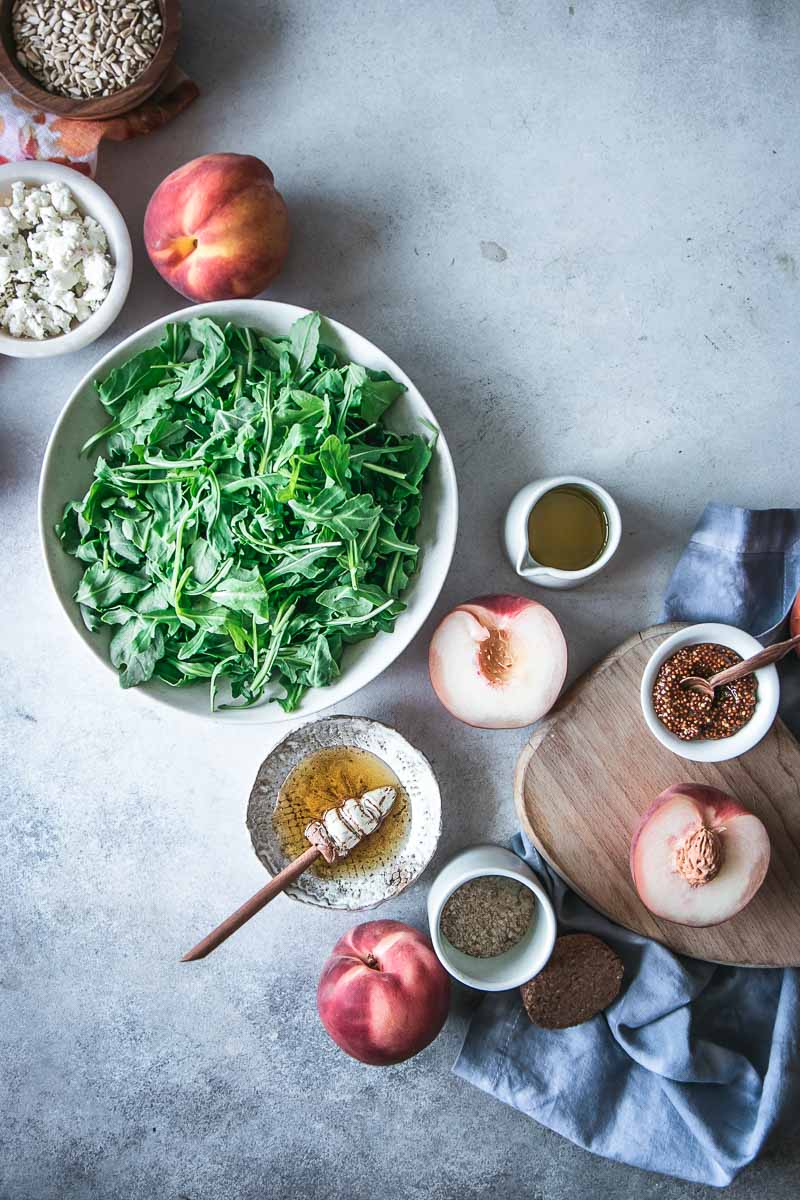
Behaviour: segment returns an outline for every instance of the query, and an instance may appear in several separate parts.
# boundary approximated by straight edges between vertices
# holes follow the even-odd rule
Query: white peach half
[[[438,698],[451,714],[467,724],[483,728],[515,728],[531,725],[549,711],[559,695],[567,671],[567,646],[558,621],[544,605],[519,595],[489,595],[458,606],[444,618],[433,635],[429,652],[429,675]]]
[[[715,925],[733,917],[749,903],[764,881],[770,861],[770,841],[763,823],[728,794],[711,786],[690,783],[673,786],[663,791],[643,816],[632,839],[630,857],[631,874],[640,899],[654,915],[679,924],[700,927]]]

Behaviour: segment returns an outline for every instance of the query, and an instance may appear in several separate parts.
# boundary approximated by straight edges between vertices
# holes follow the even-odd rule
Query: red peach
[[[793,603],[790,613],[789,624],[789,629],[790,637],[797,636],[800,632],[800,591],[798,591]],[[795,652],[800,658],[800,647],[797,647]]]
[[[225,153],[205,155],[189,162],[166,177],[153,194],[145,213],[144,240],[152,263],[165,280],[181,294],[194,301],[203,301],[250,297],[262,292],[281,270],[288,251],[289,233],[287,208],[275,186],[270,168],[255,156]]]
[[[426,936],[409,926],[395,920],[378,920],[361,924],[339,939],[324,967],[318,986],[317,1001],[320,1018],[329,1035],[346,1053],[364,1063],[379,1066],[398,1063],[417,1054],[438,1036],[448,1015],[450,999],[450,980]]]

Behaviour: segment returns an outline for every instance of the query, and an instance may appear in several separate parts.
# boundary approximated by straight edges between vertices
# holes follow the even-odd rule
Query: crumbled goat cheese
[[[74,322],[82,322],[99,307],[107,295],[114,273],[104,229],[96,220],[81,213],[70,189],[61,182],[46,183],[41,188],[16,181],[11,187],[11,201],[0,206],[0,326],[13,336],[41,339],[67,332]]]

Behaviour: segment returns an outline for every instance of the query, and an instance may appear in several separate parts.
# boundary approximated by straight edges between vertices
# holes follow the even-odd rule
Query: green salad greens
[[[95,385],[111,421],[85,444],[84,452],[104,440],[105,454],[97,459],[92,484],[82,500],[68,503],[57,531],[65,550],[86,565],[75,597],[89,631],[112,625],[110,655],[124,688],[155,678],[177,687],[208,680],[212,711],[224,680],[237,706],[254,705],[266,692],[291,713],[308,688],[325,686],[339,675],[344,646],[392,629],[404,605],[400,598],[419,557],[414,535],[420,518],[421,487],[436,436],[400,435],[382,424],[385,412],[405,389],[388,375],[344,360],[320,341],[320,317],[314,312],[296,321],[287,337],[269,338],[254,330],[203,318],[166,326],[161,343],[134,356]]]

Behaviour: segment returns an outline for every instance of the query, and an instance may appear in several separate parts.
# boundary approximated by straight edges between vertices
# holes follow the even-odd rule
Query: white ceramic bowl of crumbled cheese
[[[0,353],[16,357],[47,357],[79,350],[97,339],[116,319],[129,292],[132,270],[132,247],[126,224],[118,208],[99,185],[75,169],[46,161],[23,161],[0,165]]]

